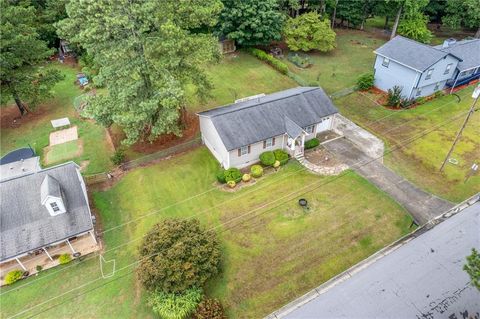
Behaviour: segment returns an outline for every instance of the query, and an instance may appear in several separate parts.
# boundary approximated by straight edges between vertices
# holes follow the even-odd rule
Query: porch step
[[[295,158],[301,163],[303,163],[305,160],[305,158],[303,154],[299,154],[295,155]]]

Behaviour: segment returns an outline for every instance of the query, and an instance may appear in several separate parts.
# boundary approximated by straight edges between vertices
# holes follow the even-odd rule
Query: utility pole
[[[474,101],[459,131],[456,136],[454,141],[440,168],[440,171],[443,171],[444,167],[455,147],[461,135],[467,124],[469,119],[474,112],[475,110],[475,106],[479,98],[480,94],[480,83],[475,89],[472,95],[474,99]]]

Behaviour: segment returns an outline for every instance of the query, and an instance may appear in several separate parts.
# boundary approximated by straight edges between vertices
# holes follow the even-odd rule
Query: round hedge
[[[251,175],[255,178],[258,178],[262,176],[263,174],[263,168],[259,165],[253,165],[250,170],[251,171]]]
[[[64,264],[65,264],[69,263],[72,259],[70,255],[71,254],[66,253],[61,255],[60,255],[59,259],[59,263],[63,265]]]
[[[8,272],[6,276],[5,277],[5,283],[8,285],[15,283],[23,277],[23,272],[19,270],[15,270]]]
[[[305,143],[304,145],[305,149],[310,149],[316,147],[320,144],[319,140],[316,138],[312,138],[311,140],[305,141]]]
[[[259,157],[262,164],[266,166],[272,166],[275,162],[275,156],[273,152],[271,151],[267,151],[260,154],[260,157]]]
[[[234,188],[236,186],[236,182],[233,180],[231,180],[227,182],[227,184],[230,188]]]
[[[225,175],[225,171],[224,169],[220,169],[216,174],[216,178],[218,182],[223,184],[226,183]]]
[[[235,183],[239,183],[242,179],[243,174],[241,172],[238,168],[230,168],[224,172],[225,179],[227,183],[230,181],[235,181]]]
[[[281,149],[278,149],[274,151],[273,152],[276,160],[280,162],[280,165],[284,165],[288,162],[289,158],[289,154],[285,151]]]
[[[251,178],[250,174],[245,174],[242,176],[242,180],[245,182],[246,182],[250,181]]]

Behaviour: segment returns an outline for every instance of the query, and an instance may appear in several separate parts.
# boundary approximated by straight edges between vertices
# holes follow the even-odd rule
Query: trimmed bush
[[[217,171],[216,176],[217,181],[222,184],[226,183],[225,174],[225,170],[223,169],[219,169],[221,170]]]
[[[147,301],[148,305],[152,307],[153,311],[159,315],[162,319],[182,319],[187,318],[194,312],[202,298],[202,293],[201,289],[195,288],[191,288],[182,293],[166,293],[160,290],[158,290],[150,295]]]
[[[15,270],[8,272],[6,276],[5,277],[5,283],[8,285],[15,283],[23,277],[23,272],[19,270]]]
[[[374,83],[374,77],[373,73],[364,73],[366,74],[362,74],[357,80],[356,86],[357,90],[367,90],[373,87]]]
[[[275,162],[275,156],[273,152],[271,151],[267,151],[260,154],[260,157],[259,157],[262,164],[266,166],[273,166],[273,165]]]
[[[59,259],[59,263],[63,265],[64,264],[65,264],[69,263],[72,259],[70,255],[70,254],[65,253],[65,254],[60,255]]]
[[[320,144],[320,141],[316,138],[312,138],[311,140],[305,141],[304,145],[305,149],[310,149],[316,147]]]
[[[116,165],[119,165],[124,162],[125,158],[126,157],[125,152],[123,148],[118,148],[115,152],[111,158],[112,163]]]
[[[227,318],[224,312],[224,310],[219,300],[215,299],[204,299],[198,306],[194,315],[193,313],[192,319],[225,319]]]
[[[236,186],[236,182],[233,180],[231,180],[227,182],[227,184],[230,188],[234,188]]]
[[[284,165],[288,162],[289,158],[289,154],[285,151],[281,149],[276,149],[278,150],[274,150],[273,152],[276,160],[280,162],[280,165]]]
[[[258,178],[262,176],[263,174],[263,168],[259,165],[253,165],[250,170],[251,172],[251,176],[255,177],[253,178]]]
[[[224,172],[225,179],[227,183],[230,181],[235,181],[235,183],[239,183],[242,179],[242,175],[241,171],[237,168],[230,168]]]
[[[43,270],[43,267],[41,265],[37,265],[36,267],[36,271],[39,272]]]
[[[287,65],[274,57],[271,55],[262,50],[254,48],[250,48],[246,50],[252,54],[252,55],[265,62],[283,74],[287,74],[289,70]]]
[[[274,168],[276,168],[280,167],[281,163],[280,165],[280,162],[277,160],[276,159],[273,165]]]
[[[250,174],[245,174],[242,176],[242,180],[245,182],[247,182],[251,180],[251,178]]]

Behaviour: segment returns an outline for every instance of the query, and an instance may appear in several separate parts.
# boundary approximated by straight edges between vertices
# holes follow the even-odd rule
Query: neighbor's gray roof
[[[0,185],[0,190],[2,197],[0,204],[0,262],[24,253],[79,234],[87,231],[93,228],[89,207],[81,185],[81,181],[77,171],[78,167],[73,161],[58,166],[42,170],[31,174],[2,181]],[[41,203],[41,186],[47,174],[59,182],[62,188],[67,212],[52,217],[47,210]]]
[[[41,170],[39,158],[41,157],[34,156],[36,157],[32,157],[25,159],[7,163],[0,166],[0,181],[3,180],[10,179],[14,177],[29,174]]]
[[[447,219],[355,274],[286,315],[277,318],[432,318],[453,318],[453,313],[458,318],[463,318],[461,314],[467,311],[471,315],[478,313],[480,306],[480,292],[471,284],[468,274],[462,269],[465,262],[465,257],[470,254],[473,247],[480,248],[480,201]]]
[[[285,120],[284,118],[287,117],[301,127],[305,127],[319,122],[321,118],[337,113],[338,111],[330,99],[320,87],[298,87],[267,95],[262,97],[217,108],[199,113],[200,116],[210,117],[227,150],[232,150],[276,136],[286,133]]]
[[[48,174],[46,174],[43,180],[40,188],[41,190],[41,202],[43,203],[45,199],[49,196],[58,197],[56,198],[61,198],[62,196],[60,183],[53,177]]]
[[[466,40],[458,41],[452,45],[446,48],[442,48],[442,45],[436,46],[435,48],[454,55],[462,59],[463,61],[459,63],[457,67],[461,71],[471,69],[480,66],[480,39],[475,39],[471,40]]]
[[[450,53],[442,51],[432,47],[401,36],[397,36],[377,49],[374,53],[384,56],[420,71],[423,71]],[[452,54],[455,57],[460,60],[457,56]]]

